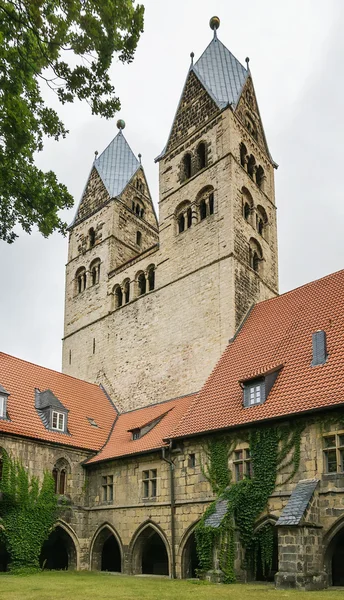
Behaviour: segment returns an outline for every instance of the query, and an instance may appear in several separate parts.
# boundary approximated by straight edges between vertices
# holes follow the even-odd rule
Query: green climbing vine
[[[0,504],[0,517],[2,526],[1,536],[10,556],[10,570],[31,569],[39,568],[39,559],[43,543],[47,539],[56,520],[57,506],[57,497],[54,490],[54,482],[50,473],[45,471],[41,487],[37,478],[29,476],[25,468],[20,462],[13,460],[4,453],[2,457],[3,462],[2,477],[0,484],[1,499]]]
[[[231,484],[231,476],[228,466],[228,459],[240,438],[222,437],[209,442],[205,450],[208,463],[203,472],[211,484],[216,500],[208,507],[196,529],[196,537],[197,551],[201,573],[211,570],[213,565],[213,551],[215,540],[219,546],[219,562],[226,583],[235,582],[234,562],[235,558],[235,527],[239,532],[240,541],[245,551],[245,567],[256,573],[258,556],[260,556],[262,571],[267,573],[271,567],[273,552],[273,529],[269,526],[265,526],[255,531],[256,520],[265,509],[270,495],[275,490],[277,475],[282,470],[290,470],[289,474],[283,483],[291,480],[299,468],[301,435],[305,424],[298,422],[292,426],[263,427],[253,430],[239,441],[248,441],[252,467],[252,476]],[[220,525],[212,526],[210,517],[215,511],[221,499],[226,510]]]

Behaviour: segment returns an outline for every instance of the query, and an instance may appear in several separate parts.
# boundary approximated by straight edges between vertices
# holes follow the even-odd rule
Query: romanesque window
[[[113,500],[113,475],[107,475],[102,477],[102,501],[105,502],[112,502]]]
[[[197,159],[198,169],[200,170],[206,167],[206,146],[204,142],[202,142],[198,145],[197,150]]]
[[[139,246],[141,246],[142,240],[142,235],[140,231],[137,231],[136,234],[136,244]]]
[[[77,270],[75,278],[76,284],[76,293],[80,294],[81,293],[86,289],[86,281],[87,283],[86,274],[86,270],[83,266]]]
[[[344,473],[344,432],[341,433],[339,433],[323,436],[324,467],[325,473]]]
[[[178,216],[178,233],[180,233],[184,232],[185,228],[185,217],[183,213]]]
[[[96,234],[94,229],[93,227],[89,229],[89,235],[88,233],[89,243],[89,247],[92,248],[95,244],[96,238]]]
[[[254,207],[253,199],[250,193],[247,189],[247,188],[243,187],[242,190],[242,199],[243,215],[244,219],[248,222],[251,222],[251,215],[253,211],[253,205]]]
[[[130,300],[130,283],[129,279],[126,279],[123,283],[124,301],[126,305]]]
[[[259,188],[263,188],[265,177],[264,169],[260,166],[259,165],[256,171],[256,182]]]
[[[137,282],[138,296],[144,295],[146,292],[146,278],[144,273],[142,271],[137,277]]]
[[[149,266],[147,271],[148,275],[147,278],[148,280],[148,290],[150,291],[154,290],[155,286],[155,269],[154,265]]]
[[[100,259],[96,259],[91,263],[90,267],[91,279],[91,285],[93,286],[99,283],[100,279]]]
[[[192,225],[192,210],[190,206],[187,210],[187,228],[190,228]]]
[[[262,250],[260,245],[257,241],[252,238],[251,237],[249,244],[249,259],[250,265],[253,270],[258,273],[261,273],[262,266],[263,256]]]
[[[115,307],[116,309],[122,306],[123,302],[123,294],[122,289],[120,285],[116,285],[113,292],[114,293]]]
[[[251,478],[251,460],[250,451],[247,447],[247,449],[235,450],[234,453],[234,457],[233,461],[235,481],[239,481],[245,478]]]
[[[143,487],[143,498],[156,498],[157,494],[157,469],[147,470],[143,471],[142,477]]]
[[[214,191],[211,186],[207,186],[201,190],[198,194],[196,198],[196,204],[198,207],[199,222],[207,218],[207,216],[214,214]]]
[[[190,228],[192,225],[192,209],[189,201],[184,201],[180,204],[179,204],[175,212],[175,216],[177,224],[177,230],[178,234],[184,232],[186,228]]]
[[[240,160],[241,166],[245,168],[246,170],[247,154],[247,150],[246,146],[242,143],[240,145]]]
[[[268,219],[267,214],[264,208],[260,205],[257,206],[256,219],[256,227],[257,231],[260,235],[266,239],[267,237],[267,231]]]
[[[256,163],[255,159],[253,155],[250,155],[248,159],[247,166],[247,171],[249,175],[253,180],[254,178],[254,177],[256,169]]]
[[[67,485],[68,475],[70,472],[70,466],[67,460],[61,457],[55,464],[54,468],[52,472],[53,477],[55,486],[55,494],[65,495],[67,490]]]
[[[207,215],[207,207],[205,199],[202,199],[200,202],[199,207],[199,211],[200,219],[201,221],[205,219]]]
[[[213,192],[209,194],[209,213],[211,216],[214,212],[214,194]]]
[[[192,171],[192,158],[190,153],[187,153],[183,158],[183,165],[184,175],[184,179],[188,179],[191,177]]]

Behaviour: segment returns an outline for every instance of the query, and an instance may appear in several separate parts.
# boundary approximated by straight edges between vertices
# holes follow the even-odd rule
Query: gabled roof
[[[195,64],[191,68],[214,100],[221,110],[230,104],[235,106],[240,98],[241,92],[249,73],[247,70],[222,43],[215,34],[213,39]]]
[[[342,270],[277,297],[261,302],[254,307],[240,331],[226,349],[201,391],[196,397],[171,436],[177,438],[269,420],[344,405],[344,271]],[[283,366],[264,404],[247,407],[243,406],[243,391],[240,384],[243,380],[266,373],[277,365]],[[328,356],[325,364],[312,366],[312,334],[318,330],[326,331]]]
[[[169,437],[170,434],[180,420],[182,416],[188,409],[194,397],[194,393],[190,395],[120,414],[117,419],[108,441],[104,447],[98,454],[87,461],[87,464],[95,463],[120,457],[135,454],[156,450],[168,445],[164,439]],[[145,426],[155,420],[158,420],[155,426],[137,440],[133,440],[132,432]]]
[[[1,383],[6,389],[9,394],[7,405],[8,420],[0,419],[0,435],[7,433],[66,445],[96,451],[103,446],[108,437],[117,413],[115,408],[102,388],[94,384],[88,383],[67,375],[33,364],[0,352],[0,371]],[[43,400],[51,401],[53,395],[68,413],[68,434],[56,432],[47,429],[41,419],[35,405],[36,389],[43,390]],[[92,426],[87,418],[93,418],[99,427]]]
[[[141,167],[140,163],[132,151],[121,130],[120,131],[99,157],[94,160],[94,165],[105,186],[110,198],[114,198],[121,194],[124,189],[136,172]]]

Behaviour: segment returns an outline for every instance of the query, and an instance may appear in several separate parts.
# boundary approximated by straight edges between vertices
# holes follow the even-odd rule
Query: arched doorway
[[[156,529],[151,526],[146,526],[135,541],[132,554],[132,569],[134,574],[169,575],[169,563],[167,549],[164,541]]]
[[[8,570],[8,566],[10,561],[10,558],[5,545],[4,543],[0,541],[0,572],[4,572]]]
[[[199,567],[199,562],[197,553],[196,540],[195,534],[193,531],[188,538],[183,550],[182,557],[182,578],[197,578],[197,570]]]
[[[97,570],[115,572],[122,572],[122,562],[120,546],[118,541],[114,534],[109,527],[104,526],[96,536],[95,540],[92,547],[92,554],[91,561],[92,569]]]
[[[263,563],[262,558],[262,549],[260,545],[258,547],[257,556],[256,571],[255,580],[260,581],[273,582],[276,574],[278,570],[278,532],[275,524],[268,523],[263,526],[265,534],[264,538],[267,539],[272,536],[273,547],[272,552],[272,560],[271,567],[267,568]]]
[[[333,586],[344,586],[344,528],[342,528],[333,538],[330,543],[328,550],[328,558],[329,566],[331,573],[331,580]]]
[[[70,535],[61,527],[57,526],[50,535],[47,541],[43,545],[40,558],[40,566],[45,569],[52,570],[64,570],[76,568],[77,564],[77,555],[74,543]]]

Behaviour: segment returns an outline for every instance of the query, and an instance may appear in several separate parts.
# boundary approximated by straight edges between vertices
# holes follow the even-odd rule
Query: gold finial
[[[123,130],[125,127],[125,121],[123,119],[119,119],[117,122],[117,127],[119,130]]]
[[[220,21],[219,17],[215,16],[213,16],[210,20],[209,24],[211,29],[214,31],[214,37],[216,37],[216,32],[220,25]]]

